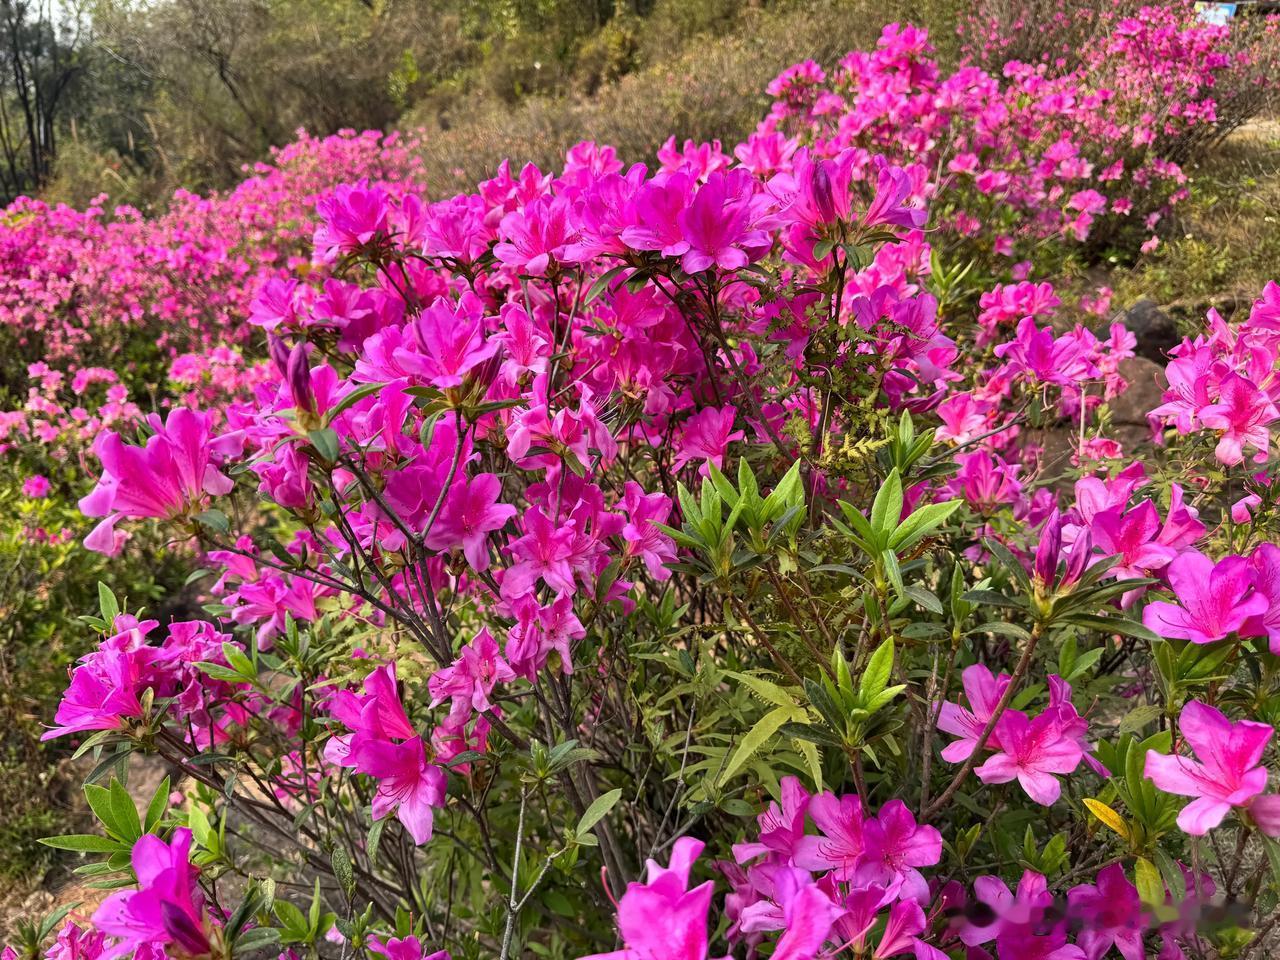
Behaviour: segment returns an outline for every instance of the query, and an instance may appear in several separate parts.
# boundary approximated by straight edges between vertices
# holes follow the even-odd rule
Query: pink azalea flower
[[[1244,459],[1243,449],[1246,444],[1257,450],[1255,461],[1264,462],[1269,448],[1269,433],[1267,425],[1280,418],[1280,411],[1267,394],[1247,379],[1235,373],[1230,373],[1222,379],[1219,388],[1219,401],[1199,410],[1199,420],[1205,427],[1220,431],[1221,435],[1215,453],[1220,462],[1229,466],[1240,464]]]
[[[683,836],[673,845],[669,868],[663,868],[652,860],[647,861],[647,882],[632,881],[618,903],[617,916],[618,931],[624,944],[623,949],[605,954],[591,955],[580,960],[706,960],[708,952],[707,916],[711,903],[714,885],[710,880],[692,890],[688,889],[690,869],[704,847],[703,842]]]
[[[437,951],[428,955],[417,937],[410,936],[402,939],[389,938],[384,941],[376,937],[371,937],[367,945],[370,951],[381,955],[391,960],[451,960],[450,954],[446,951]]]
[[[1098,377],[1101,373],[1079,338],[1069,335],[1055,339],[1052,326],[1039,329],[1033,317],[1025,317],[1018,325],[1015,339],[1001,344],[995,348],[995,355],[1005,359],[1016,371],[1024,373],[1033,379],[1066,387],[1078,387],[1082,381]]]
[[[556,524],[544,514],[541,508],[536,507],[523,514],[525,534],[510,545],[510,550],[518,561],[506,570],[502,583],[503,596],[514,598],[529,592],[540,579],[557,592],[571,594],[577,590],[571,561],[575,532],[571,525]]]
[[[1149,603],[1143,611],[1143,623],[1149,629],[1166,638],[1183,639],[1202,644],[1214,642],[1240,630],[1250,618],[1264,613],[1269,607],[1268,599],[1254,589],[1256,574],[1244,557],[1230,556],[1215,563],[1199,551],[1187,550],[1169,564],[1167,575],[1178,604],[1161,601]]]
[[[337,690],[327,703],[328,714],[351,730],[353,734],[333,736],[326,744],[325,756],[330,762],[349,767],[356,765],[350,753],[357,742],[367,740],[409,739],[417,734],[407,715],[399,694],[395,665],[391,663],[374,669],[364,680],[362,695],[348,690]]]
[[[150,685],[153,663],[159,654],[159,649],[146,645],[142,630],[131,628],[104,641],[99,649],[86,655],[72,672],[70,683],[55,713],[55,727],[42,734],[41,739],[47,740],[70,733],[123,728],[128,719],[142,717],[141,694]]]
[[[861,219],[861,226],[867,230],[879,226],[896,226],[908,229],[923,227],[928,218],[927,210],[909,205],[912,192],[911,178],[906,171],[889,163],[881,156],[876,156],[873,161],[876,178],[876,189],[874,198]]]
[[[689,274],[699,273],[713,267],[728,271],[746,266],[754,259],[768,250],[770,243],[768,235],[753,225],[759,205],[753,190],[755,180],[747,170],[739,169],[733,171],[712,173],[677,219],[683,238],[689,247],[682,257],[681,267]]]
[[[380,820],[394,812],[418,846],[429,841],[433,830],[433,808],[444,806],[446,783],[445,773],[441,768],[427,761],[422,738],[416,736],[401,743],[372,739],[355,744],[352,751],[355,769],[377,780],[377,789],[372,802],[373,820]]]
[[[864,830],[864,860],[858,872],[859,882],[870,882],[885,888],[886,896],[927,903],[929,893],[928,883],[917,868],[937,864],[941,858],[942,840],[940,832],[932,826],[918,824],[914,816],[901,800],[895,799],[883,805],[877,817],[866,822]]]
[[[781,908],[784,932],[771,955],[780,960],[812,960],[819,955],[835,921],[841,911],[802,871],[790,870],[777,879],[773,892]]]
[[[1061,786],[1055,775],[1072,773],[1083,758],[1084,752],[1078,741],[1067,735],[1056,712],[1047,711],[1033,720],[1019,710],[1006,710],[994,729],[999,739],[999,750],[974,771],[983,783],[1004,783],[1016,779],[1031,799],[1045,806],[1052,805],[1060,796]]]
[[[873,953],[873,960],[878,960],[911,952],[919,956],[916,946],[920,943],[918,935],[926,929],[927,923],[924,911],[918,902],[910,898],[895,902],[890,911],[883,934]]]
[[[699,460],[705,461],[700,472],[707,476],[705,463],[710,463],[722,469],[729,443],[744,439],[743,431],[733,429],[738,410],[730,404],[721,408],[705,407],[685,422],[672,466],[674,470],[678,470],[690,461]]]
[[[798,844],[805,834],[805,819],[810,800],[810,795],[796,776],[786,776],[780,780],[781,802],[771,801],[766,809],[757,819],[759,830],[759,842],[734,844],[733,849],[734,859],[740,864],[760,856],[768,856],[773,860],[785,862],[792,858]]]
[[[958,936],[966,946],[975,947],[995,939],[1009,926],[1031,926],[1040,922],[1053,901],[1044,875],[1026,869],[1014,894],[1000,878],[992,876],[977,877],[973,884],[975,899],[989,908],[990,922],[981,924],[967,920],[958,927]]]
[[[1263,597],[1268,601],[1266,609],[1251,617],[1239,628],[1242,636],[1268,636],[1271,653],[1280,655],[1280,547],[1270,543],[1262,543],[1251,557],[1249,562],[1255,573],[1255,595]]]
[[[426,536],[426,547],[436,550],[461,550],[471,568],[479,572],[487,570],[490,564],[489,534],[502,528],[518,511],[513,505],[498,502],[502,492],[502,481],[494,474],[484,473],[476,476],[469,481],[465,477],[458,479],[450,489],[434,525]]]
[[[949,701],[941,705],[936,728],[961,738],[944,747],[940,755],[949,762],[958,764],[968,759],[976,748],[979,739],[1011,679],[1008,675],[1002,673],[997,679],[984,664],[976,664],[964,669],[961,676],[962,683],[969,705],[967,709]],[[990,747],[998,748],[997,730],[993,730],[987,742]]]
[[[663,582],[671,577],[671,571],[665,565],[676,561],[676,553],[673,541],[656,524],[667,523],[671,510],[671,499],[662,493],[646,494],[641,486],[632,480],[625,483],[623,507],[629,520],[622,530],[622,537],[625,542],[624,557],[640,556],[651,577]]]
[[[466,376],[498,353],[499,341],[486,335],[483,305],[477,297],[467,294],[456,304],[447,298],[439,297],[406,328],[412,335],[412,350],[407,346],[395,350],[392,355],[405,371],[442,390],[461,386]]]
[[[1160,521],[1159,515],[1154,504],[1147,499],[1130,511],[1114,508],[1096,514],[1090,528],[1093,545],[1101,550],[1104,557],[1119,556],[1119,561],[1108,573],[1118,578],[1142,578],[1165,566],[1177,556],[1177,551],[1156,541]]]
[[[45,960],[98,960],[108,951],[107,936],[100,931],[81,928],[76,922],[68,921],[59,933],[54,944],[45,954]]]
[[[515,673],[503,658],[497,643],[487,629],[482,629],[470,643],[463,647],[458,658],[448,667],[437,670],[428,683],[433,699],[431,705],[436,706],[448,697],[452,702],[450,714],[455,721],[464,717],[471,711],[484,712],[493,708],[489,698],[496,685],[514,679]]]
[[[144,945],[161,946],[172,945],[178,952],[193,956],[210,953],[202,895],[196,883],[197,869],[190,863],[191,830],[178,828],[169,844],[152,834],[141,837],[133,846],[130,860],[139,884],[137,889],[114,893],[103,902],[93,916],[93,927],[109,936],[119,938],[106,957],[120,956]]]
[[[215,462],[210,434],[211,424],[208,415],[185,408],[176,408],[162,425],[157,415],[152,416],[151,425],[155,432],[142,447],[126,445],[119,434],[110,430],[103,432],[93,446],[105,471],[94,490],[79,501],[80,510],[88,516],[105,518],[85,539],[86,548],[109,554],[118,551],[114,528],[121,519],[156,518],[175,518],[202,502],[205,495],[224,495],[232,488],[232,481],[219,471]]]
[[[824,792],[812,798],[807,811],[822,835],[802,837],[796,844],[793,861],[796,866],[813,871],[831,871],[834,880],[845,882],[853,880],[862,861],[866,848],[865,823],[861,799],[856,795],[848,795],[838,798],[831,792]]]
[[[1147,916],[1136,888],[1127,878],[1122,865],[1116,862],[1098,872],[1096,884],[1080,884],[1067,892],[1070,915],[1082,928],[1077,937],[1077,944],[1084,952],[1087,960],[1100,960],[1113,945],[1126,960],[1144,960],[1143,935],[1147,926]]]
[[[1184,706],[1179,723],[1181,733],[1199,760],[1148,751],[1144,774],[1160,789],[1168,793],[1196,798],[1179,813],[1178,824],[1188,834],[1200,836],[1219,825],[1232,808],[1245,807],[1266,788],[1268,773],[1260,761],[1275,730],[1269,725],[1247,720],[1234,723],[1218,710],[1197,701],[1190,701]]]
[[[501,262],[514,269],[533,276],[544,276],[554,263],[565,260],[568,244],[574,239],[569,221],[570,209],[569,201],[562,197],[543,196],[528,204],[522,210],[509,212],[503,217],[499,229],[500,236],[506,238],[494,246],[494,254]]]
[[[354,185],[344,184],[339,186],[329,195],[320,200],[316,206],[322,222],[315,232],[314,240],[318,253],[325,259],[330,260],[341,254],[352,252],[388,233],[391,201],[386,191],[379,187],[370,187],[363,181]]]
[[[32,499],[42,499],[46,497],[51,489],[51,485],[47,477],[39,474],[35,474],[26,478],[23,483],[21,488],[23,496]]]

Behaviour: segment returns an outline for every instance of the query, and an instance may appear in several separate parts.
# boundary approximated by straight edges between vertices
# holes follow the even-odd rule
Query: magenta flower
[[[339,186],[329,195],[320,200],[316,206],[322,222],[315,232],[314,241],[317,250],[324,259],[330,260],[339,255],[352,252],[388,233],[391,201],[386,191],[378,187],[370,188],[364,181],[353,185],[345,184]]]
[[[866,852],[865,821],[861,800],[857,795],[848,795],[838,798],[831,792],[824,792],[812,798],[807,811],[822,835],[803,837],[797,842],[793,859],[795,865],[811,871],[831,871],[833,879],[844,882],[853,880]]]
[[[26,478],[23,483],[21,488],[23,496],[32,499],[42,499],[46,497],[51,489],[51,485],[47,477],[39,474],[35,474]]]
[[[1001,344],[994,349],[996,356],[1004,358],[1016,372],[1024,373],[1032,379],[1065,387],[1077,387],[1082,381],[1098,377],[1101,373],[1078,338],[1068,335],[1055,339],[1052,326],[1039,329],[1033,317],[1025,317],[1018,325],[1015,339]]]
[[[881,156],[876,156],[873,160],[876,176],[876,190],[874,198],[862,217],[861,224],[866,229],[887,225],[910,229],[923,227],[928,217],[927,210],[909,205],[912,189],[911,178],[904,170],[890,164]]]
[[[940,755],[949,762],[958,764],[968,759],[976,748],[979,739],[1011,679],[1008,675],[1002,673],[997,679],[984,664],[976,664],[966,668],[961,674],[962,684],[970,707],[966,708],[950,702],[941,704],[936,728],[961,738],[944,747]],[[987,742],[989,746],[998,748],[997,730],[993,731]]]
[[[1098,872],[1096,885],[1080,884],[1067,892],[1071,919],[1082,926],[1076,940],[1088,960],[1100,960],[1113,945],[1126,960],[1144,960],[1143,935],[1147,925],[1147,917],[1136,887],[1127,879],[1122,864],[1114,863]]]
[[[995,731],[999,739],[999,750],[974,771],[983,783],[1005,783],[1016,779],[1031,799],[1045,806],[1052,805],[1060,796],[1061,786],[1055,775],[1072,773],[1083,759],[1084,751],[1079,743],[1063,728],[1057,711],[1047,711],[1034,719],[1017,710],[1006,710],[997,723]]]
[[[1019,882],[1016,893],[1011,891],[1003,880],[994,876],[980,876],[973,881],[974,898],[989,908],[990,922],[981,924],[968,919],[959,925],[957,932],[960,940],[969,947],[975,947],[993,940],[1003,933],[1007,927],[1036,925],[1043,919],[1046,910],[1053,902],[1045,877],[1037,872],[1026,870]]]
[[[438,951],[428,954],[417,937],[411,936],[400,939],[396,938],[389,938],[384,941],[376,937],[370,937],[367,946],[370,951],[381,955],[390,960],[451,960],[450,954],[446,951]]]
[[[904,899],[893,904],[880,940],[873,952],[873,960],[878,960],[911,952],[919,956],[917,948],[920,942],[917,936],[926,929],[927,923],[923,908],[914,899]]]
[[[656,580],[664,581],[670,578],[671,572],[666,565],[677,560],[674,542],[656,525],[668,522],[671,510],[671,499],[662,493],[646,494],[641,486],[633,481],[627,481],[624,488],[623,506],[627,516],[627,522],[622,531],[622,537],[625,542],[624,557],[640,557],[650,575]]]
[[[1078,582],[1093,554],[1093,539],[1089,532],[1078,532],[1068,548],[1063,551],[1063,529],[1067,525],[1055,506],[1042,527],[1032,566],[1032,574],[1038,590],[1064,593]],[[1061,578],[1057,577],[1060,561],[1065,554],[1066,563]]]
[[[498,232],[504,239],[495,245],[494,254],[501,262],[514,269],[533,276],[544,276],[556,263],[565,259],[568,245],[574,238],[569,220],[571,210],[567,199],[544,196],[528,204],[522,210],[509,212],[502,219]]]
[[[771,956],[780,960],[812,960],[819,955],[835,921],[841,911],[821,889],[799,870],[788,870],[777,876],[773,893],[781,909],[784,933],[780,938]]]
[[[1176,550],[1158,542],[1157,537],[1160,525],[1160,518],[1155,506],[1149,499],[1131,510],[1125,511],[1121,508],[1105,510],[1095,515],[1090,528],[1093,545],[1101,550],[1104,557],[1119,556],[1119,562],[1109,570],[1109,574],[1119,578],[1142,578],[1165,566],[1177,556]]]
[[[486,337],[484,307],[477,297],[467,294],[456,304],[446,297],[439,297],[406,328],[412,332],[413,349],[404,346],[393,351],[394,360],[407,372],[442,390],[461,386],[466,376],[498,353],[499,341]]]
[[[690,461],[703,460],[703,465],[700,469],[704,476],[708,474],[706,463],[710,463],[721,469],[729,443],[743,439],[744,432],[733,429],[738,410],[730,404],[721,408],[705,407],[685,422],[672,465],[672,470],[678,470]]]
[[[471,568],[479,572],[487,570],[490,563],[489,534],[502,528],[518,511],[513,505],[498,502],[502,492],[501,480],[494,474],[486,473],[478,475],[469,481],[462,477],[451,487],[433,527],[427,534],[425,545],[431,549],[452,551],[460,548]]]
[[[431,705],[435,706],[447,699],[452,701],[450,715],[455,721],[465,718],[472,710],[482,713],[493,708],[489,698],[495,686],[515,679],[515,673],[503,658],[499,646],[487,629],[482,629],[470,643],[462,648],[459,656],[451,666],[438,670],[430,679],[428,685],[433,698]]]
[[[673,846],[669,868],[663,868],[652,860],[647,861],[647,882],[632,881],[618,903],[617,924],[624,946],[621,950],[585,957],[580,960],[706,960],[708,951],[707,917],[715,885],[710,880],[692,890],[688,889],[690,869],[704,847],[703,842],[683,836]]]
[[[1271,653],[1280,655],[1280,548],[1268,542],[1260,545],[1251,557],[1249,562],[1255,573],[1255,595],[1264,597],[1268,603],[1266,609],[1253,616],[1240,627],[1241,636],[1268,636]]]
[[[371,739],[357,743],[352,751],[355,769],[378,781],[371,812],[374,820],[380,820],[394,812],[416,844],[420,845],[430,840],[433,830],[433,809],[444,805],[446,782],[445,773],[441,768],[428,762],[422,739],[416,736],[401,743]]]
[[[99,960],[107,951],[108,947],[106,935],[100,931],[81,928],[76,922],[67,921],[59,933],[54,944],[45,954],[45,960]]]
[[[772,800],[766,809],[757,819],[759,830],[759,841],[755,843],[742,843],[733,845],[733,854],[736,861],[741,864],[760,856],[769,856],[771,860],[789,861],[793,856],[798,844],[805,834],[805,820],[810,800],[810,795],[796,776],[787,776],[780,779],[781,803]]]
[[[129,629],[104,641],[99,649],[86,655],[72,672],[70,683],[55,713],[55,727],[42,734],[41,739],[48,740],[68,733],[120,729],[128,719],[142,717],[141,695],[151,681],[153,663],[161,653],[157,648],[146,645],[142,631]]]
[[[1200,644],[1216,642],[1241,629],[1249,618],[1262,614],[1269,609],[1269,600],[1254,589],[1256,573],[1242,556],[1229,556],[1215,563],[1199,551],[1187,550],[1169,564],[1167,576],[1178,603],[1159,601],[1149,603],[1143,611],[1143,625],[1163,637],[1188,640]]]
[[[540,579],[557,592],[571,594],[576,590],[573,568],[570,562],[574,551],[574,531],[571,525],[555,524],[536,506],[523,515],[525,534],[510,545],[510,550],[518,561],[506,570],[502,583],[503,596],[513,598],[529,592]]]
[[[359,742],[370,740],[408,739],[415,736],[416,732],[407,715],[399,694],[394,663],[376,668],[365,678],[362,695],[346,690],[335,691],[327,705],[329,715],[343,724],[353,732],[348,735],[335,735],[326,743],[325,756],[329,762],[348,767],[356,765],[351,752]]]
[[[1219,386],[1219,402],[1200,409],[1198,418],[1204,426],[1222,432],[1215,453],[1218,460],[1229,467],[1244,461],[1243,449],[1246,444],[1257,450],[1255,461],[1264,462],[1269,448],[1269,432],[1266,426],[1280,417],[1280,411],[1267,394],[1249,380],[1235,373],[1231,373],[1223,378]]]
[[[770,243],[768,234],[754,226],[759,204],[753,190],[755,180],[747,170],[714,172],[676,219],[688,248],[682,257],[681,267],[689,274],[699,273],[713,267],[728,271],[743,267],[768,250]]]
[[[866,822],[863,837],[865,845],[863,861],[858,871],[858,882],[875,884],[885,888],[886,896],[927,903],[929,892],[928,883],[918,868],[937,864],[941,858],[942,840],[940,832],[932,826],[918,824],[914,816],[901,800],[895,799],[883,805],[877,817]]]
[[[146,945],[175,947],[179,953],[196,956],[210,953],[210,945],[205,929],[203,898],[196,884],[197,869],[190,863],[191,830],[178,828],[169,844],[151,833],[142,837],[132,846],[131,861],[138,883],[138,889],[114,893],[103,902],[92,917],[95,929],[120,940],[105,956],[119,956]]]
[[[80,510],[89,517],[105,517],[84,540],[86,548],[113,555],[119,548],[114,527],[121,519],[174,518],[202,503],[204,496],[228,494],[233,482],[219,471],[214,459],[210,418],[203,413],[185,408],[174,409],[163,424],[155,414],[150,421],[155,432],[142,447],[126,445],[119,434],[110,430],[102,432],[93,446],[105,471],[92,492],[79,501]]]
[[[1178,726],[1198,760],[1148,751],[1144,774],[1163,792],[1196,798],[1179,813],[1177,822],[1181,829],[1192,836],[1200,836],[1219,825],[1232,808],[1245,807],[1266,788],[1268,773],[1260,761],[1274,732],[1272,726],[1248,720],[1233,723],[1217,709],[1196,701],[1190,701],[1183,708]]]

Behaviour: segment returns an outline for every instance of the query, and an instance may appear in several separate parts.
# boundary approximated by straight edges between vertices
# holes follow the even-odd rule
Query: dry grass
[[[1208,305],[1227,311],[1251,303],[1268,280],[1280,280],[1280,121],[1269,118],[1252,120],[1230,137],[1207,161],[1187,169],[1192,179],[1192,197],[1179,211],[1169,237],[1154,254],[1113,275],[1117,304],[1124,305],[1148,297],[1189,319],[1200,319]]]
[[[409,112],[400,123],[405,130],[423,126],[431,192],[438,196],[488,175],[504,157],[518,165],[531,161],[547,170],[562,160],[566,149],[583,138],[614,145],[626,162],[647,161],[672,132],[697,140],[721,139],[728,146],[748,134],[768,107],[765,84],[786,66],[807,58],[829,65],[849,50],[874,43],[883,25],[899,16],[932,25],[945,33],[951,22],[950,5],[943,0],[914,4],[860,0],[807,0],[767,9],[743,8],[731,33],[690,36],[673,56],[599,88],[592,97],[534,98],[515,106],[467,101],[445,109],[423,106]]]

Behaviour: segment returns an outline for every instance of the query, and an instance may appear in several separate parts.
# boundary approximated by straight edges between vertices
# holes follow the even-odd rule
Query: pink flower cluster
[[[1226,29],[1200,23],[1189,2],[1141,7],[1128,17],[1117,11],[1099,14],[1088,43],[1056,62],[1029,64],[1011,60],[993,73],[969,64],[946,76],[934,58],[926,31],[907,25],[888,25],[874,51],[849,53],[830,74],[811,61],[789,68],[768,87],[775,101],[771,114],[737,153],[743,162],[760,171],[789,168],[795,148],[786,137],[798,134],[826,156],[855,148],[854,177],[864,178],[871,155],[882,154],[911,171],[914,191],[941,201],[935,208],[939,224],[998,256],[1016,257],[1038,239],[1051,236],[1083,243],[1104,226],[1110,232],[1127,223],[1150,232],[1171,204],[1186,196],[1185,177],[1179,166],[1187,144],[1208,135],[1219,120],[1215,96],[1271,83],[1261,39],[1240,48]],[[1007,23],[997,23],[992,34],[1003,39],[1018,35]],[[1072,9],[1069,19],[1080,21],[1095,11]]]

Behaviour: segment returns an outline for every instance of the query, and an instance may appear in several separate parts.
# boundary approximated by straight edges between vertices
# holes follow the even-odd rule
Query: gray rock
[[[1175,321],[1152,300],[1144,299],[1136,303],[1126,311],[1123,320],[1126,327],[1135,334],[1137,341],[1135,351],[1138,356],[1161,363],[1167,362],[1167,351],[1177,345],[1181,339]]]

